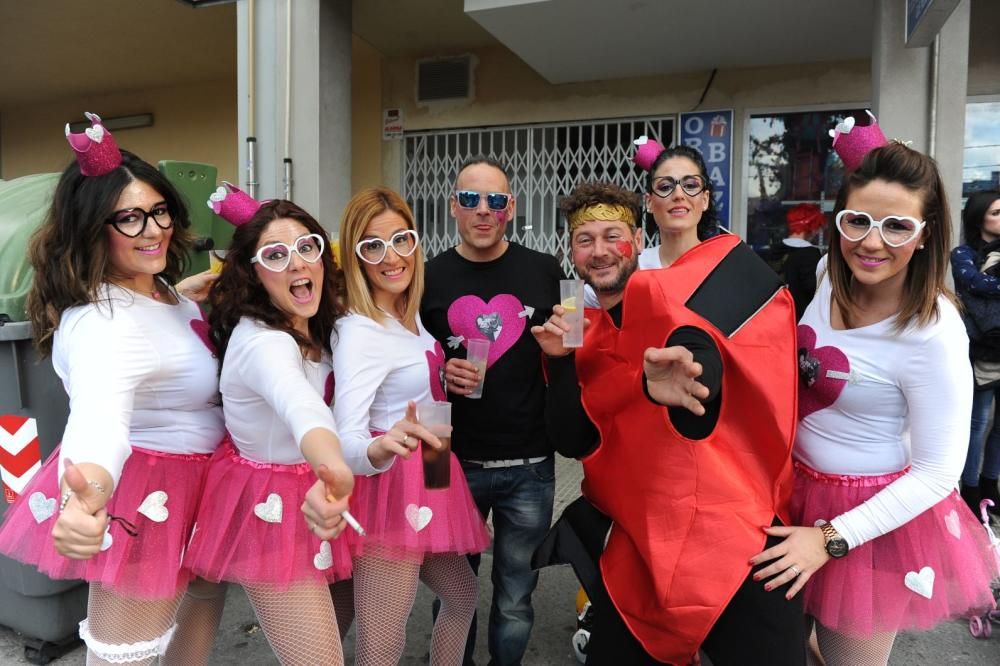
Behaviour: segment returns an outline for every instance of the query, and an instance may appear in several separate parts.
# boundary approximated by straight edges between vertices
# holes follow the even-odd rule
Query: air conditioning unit
[[[471,101],[474,96],[474,79],[473,74],[476,63],[476,57],[468,54],[454,57],[421,59],[416,62],[416,100],[418,104],[429,104],[442,102]]]

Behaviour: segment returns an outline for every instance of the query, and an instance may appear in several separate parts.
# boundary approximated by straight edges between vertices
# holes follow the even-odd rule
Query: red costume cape
[[[759,304],[750,303],[749,318],[729,336],[685,305],[688,300],[741,240],[726,233],[695,246],[667,269],[638,271],[631,276],[624,295],[621,329],[617,329],[605,311],[587,311],[592,323],[575,358],[584,407],[601,434],[599,447],[584,460],[583,494],[615,522],[599,564],[610,597],[633,634],[656,660],[687,664],[749,572],[749,558],[763,549],[766,536],[761,528],[771,524],[775,515],[789,525],[787,510],[792,481],[790,452],[794,441],[797,403],[797,368],[794,303],[786,288],[769,291]],[[650,347],[662,347],[673,331],[682,326],[694,326],[709,334],[719,349],[724,365],[719,418],[713,432],[704,440],[689,440],[676,432],[666,409],[651,402],[643,392],[643,352]],[[724,299],[723,308],[735,311]]]

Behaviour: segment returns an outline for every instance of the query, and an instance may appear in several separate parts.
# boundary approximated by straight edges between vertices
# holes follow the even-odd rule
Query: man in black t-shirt
[[[502,666],[520,664],[527,646],[533,621],[531,595],[537,583],[537,572],[531,568],[530,558],[551,524],[554,490],[553,448],[547,437],[544,418],[545,394],[541,352],[529,329],[546,321],[559,297],[559,280],[565,276],[555,258],[526,248],[503,238],[508,223],[515,215],[516,205],[504,167],[490,157],[479,156],[466,161],[460,168],[449,204],[462,242],[427,263],[421,314],[424,326],[445,347],[447,386],[453,406],[452,448],[461,462],[474,499],[485,519],[492,511],[494,531],[492,580],[494,589],[489,624],[490,663]],[[479,378],[474,366],[465,360],[467,340],[479,338],[491,341],[482,398],[468,398]],[[467,646],[466,663],[470,663],[476,628],[474,620]],[[470,559],[478,571],[479,556]]]

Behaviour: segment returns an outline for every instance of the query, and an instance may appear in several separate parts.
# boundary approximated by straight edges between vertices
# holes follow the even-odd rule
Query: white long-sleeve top
[[[430,388],[430,366],[427,354],[434,354],[436,341],[424,328],[418,315],[417,322],[418,334],[413,334],[397,321],[387,318],[384,325],[362,315],[353,313],[337,321],[336,334],[332,339],[334,372],[337,379],[334,404],[334,415],[340,427],[340,435],[346,446],[366,449],[373,439],[371,431],[386,432],[405,415],[408,400],[413,400],[418,404],[432,400]]]
[[[54,335],[52,361],[69,397],[71,410],[62,441],[59,469],[63,470],[66,458],[76,463],[90,462],[105,468],[117,483],[132,446],[172,453],[199,454],[214,452],[224,432],[218,392],[217,361],[192,326],[204,327],[198,305],[178,293],[176,305],[145,297],[111,284],[101,288],[98,302],[66,309]]]
[[[857,476],[880,475],[899,471],[910,465],[910,470],[863,504],[839,516],[827,517],[852,548],[900,527],[947,496],[955,488],[965,460],[969,436],[973,382],[968,356],[968,340],[963,323],[955,307],[944,296],[938,298],[939,320],[926,327],[910,326],[898,335],[892,330],[893,318],[851,330],[834,330],[830,324],[832,292],[828,276],[823,275],[816,295],[800,321],[799,338],[801,348],[803,326],[811,327],[816,335],[815,353],[822,358],[830,352],[822,347],[835,347],[846,355],[850,367],[847,379],[832,379],[845,384],[833,404],[805,416],[798,426],[794,458],[822,473]]]
[[[323,399],[332,370],[330,355],[324,352],[319,362],[304,358],[298,345],[289,334],[269,327],[251,318],[243,317],[234,329],[225,354],[220,382],[226,426],[241,456],[256,462],[292,465],[305,462],[300,447],[304,434],[317,427],[337,433],[336,423],[329,407]],[[342,443],[342,452],[346,463],[357,473],[367,473],[371,470],[366,451],[359,453]]]

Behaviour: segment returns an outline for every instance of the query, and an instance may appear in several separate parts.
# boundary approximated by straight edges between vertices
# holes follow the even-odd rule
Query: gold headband
[[[598,203],[579,208],[571,213],[568,217],[570,231],[589,220],[612,221],[621,221],[634,228],[636,224],[634,212],[627,205]]]

